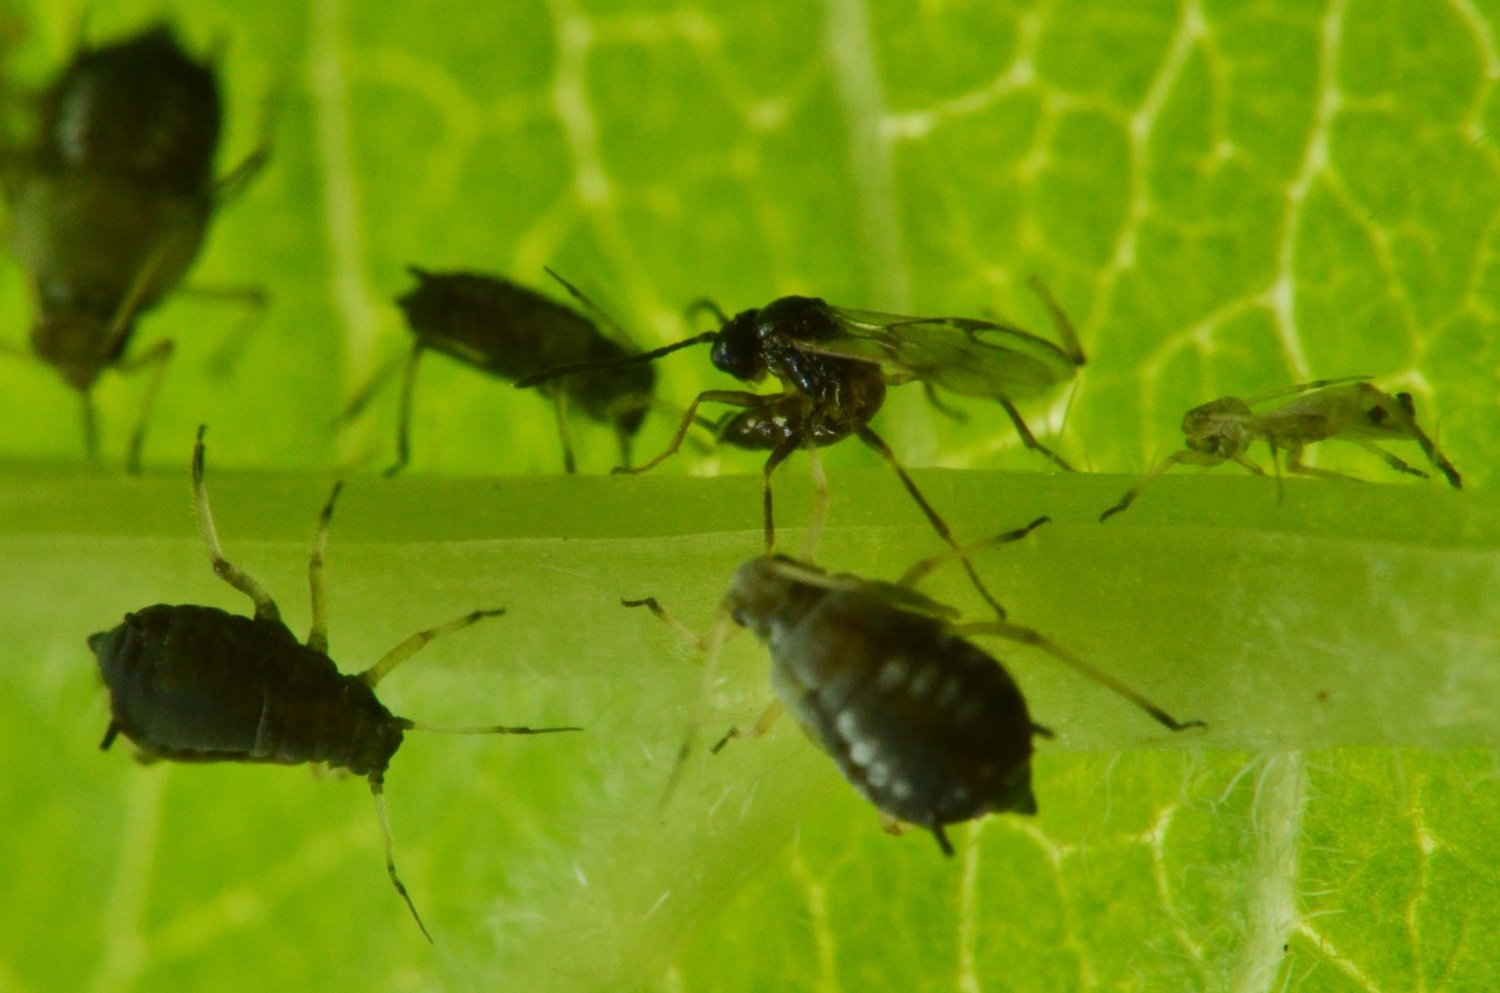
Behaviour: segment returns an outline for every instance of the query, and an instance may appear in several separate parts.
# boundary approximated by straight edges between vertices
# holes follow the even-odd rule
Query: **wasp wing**
[[[795,346],[804,351],[880,364],[894,383],[920,380],[957,394],[988,398],[1025,399],[1042,395],[1074,377],[1078,364],[1059,346],[1013,326],[979,319],[951,317],[927,318],[832,307],[828,311],[844,335],[817,340],[798,339]]]

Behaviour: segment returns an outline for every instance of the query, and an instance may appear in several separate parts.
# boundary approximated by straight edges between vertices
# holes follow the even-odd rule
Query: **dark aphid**
[[[589,308],[599,323],[552,299],[501,277],[467,272],[434,273],[409,265],[419,285],[396,301],[416,339],[405,367],[397,432],[397,460],[387,473],[399,472],[408,462],[410,416],[418,363],[425,349],[441,352],[490,375],[511,381],[558,365],[584,362],[608,365],[630,357],[634,350],[599,330],[601,322],[623,340],[623,332],[570,284],[554,273],[550,274]],[[575,472],[575,460],[567,425],[567,411],[573,407],[615,431],[623,464],[629,464],[632,440],[651,405],[656,373],[648,366],[630,366],[551,382],[543,391],[553,399],[566,472]],[[357,415],[389,372],[388,368],[350,403],[344,417]]]
[[[408,730],[460,733],[532,734],[579,730],[573,727],[539,728],[496,726],[448,728],[428,725],[391,714],[375,696],[374,687],[395,668],[435,638],[505,612],[482,609],[405,639],[368,669],[352,676],[340,673],[329,656],[323,590],[323,558],[329,524],[341,486],[335,486],[321,514],[309,565],[312,623],[306,643],[301,645],[282,621],[276,603],[255,580],[222,556],[203,476],[203,432],[200,427],[193,462],[193,485],[200,526],[215,573],[252,600],[256,614],[248,618],[211,607],[156,604],[128,614],[121,625],[87,639],[111,696],[111,720],[100,747],[106,749],[122,733],[148,758],[195,762],[322,763],[366,776],[377,806],[390,879],[426,936],[427,932],[396,872],[383,799],[384,773]]]
[[[26,272],[37,315],[29,343],[36,357],[53,366],[81,396],[86,449],[96,459],[99,436],[90,392],[102,371],[112,367],[126,374],[153,369],[127,456],[127,468],[138,470],[146,425],[174,346],[165,339],[141,353],[126,355],[137,320],[177,287],[198,254],[214,211],[243,188],[264,164],[266,149],[257,149],[222,179],[214,179],[213,166],[221,129],[221,100],[213,66],[185,54],[169,28],[160,24],[121,42],[77,51],[69,67],[39,96],[38,132],[30,146],[4,152],[2,181],[11,216],[10,246]],[[231,290],[225,294],[253,301],[253,291]]]
[[[1313,381],[1247,398],[1224,397],[1189,410],[1182,423],[1187,448],[1168,456],[1127,491],[1120,501],[1100,514],[1101,522],[1129,507],[1149,483],[1178,463],[1212,467],[1231,460],[1260,476],[1265,472],[1244,454],[1256,440],[1264,439],[1270,447],[1274,468],[1280,469],[1279,454],[1284,450],[1288,472],[1325,478],[1352,479],[1345,474],[1303,465],[1301,460],[1304,447],[1328,439],[1350,441],[1381,459],[1394,470],[1426,478],[1427,473],[1410,465],[1374,442],[1378,441],[1413,440],[1455,488],[1461,488],[1461,474],[1416,423],[1413,399],[1409,393],[1387,394],[1369,383],[1367,376]],[[1293,394],[1296,398],[1260,415],[1252,411],[1254,405]]]
[[[788,296],[730,318],[709,302],[698,304],[718,316],[720,328],[608,366],[644,363],[694,344],[712,344],[711,361],[721,371],[750,384],[772,377],[782,385],[782,392],[766,394],[734,390],[705,390],[694,399],[666,451],[631,472],[646,472],[677,451],[703,402],[745,408],[719,425],[718,440],[738,447],[771,452],[763,468],[764,522],[767,551],[775,547],[770,478],[776,467],[800,448],[821,448],[853,435],[885,459],[944,540],[958,548],[946,524],[929,505],[888,446],[868,425],[883,403],[886,387],[914,381],[959,394],[996,399],[1014,422],[1025,444],[1067,469],[1067,464],[1033,437],[1013,402],[1040,396],[1071,379],[1085,359],[1073,327],[1039,281],[1032,280],[1065,343],[1063,348],[1010,325],[969,318],[921,318],[834,307],[817,298]],[[517,387],[536,385],[600,368],[580,362],[521,379]],[[995,609],[1000,610],[964,560],[971,579]]]
[[[778,699],[749,732],[731,729],[716,749],[732,737],[754,737],[767,730],[784,707],[819,747],[833,758],[846,778],[887,817],[931,830],[945,854],[953,854],[944,826],[998,812],[1036,813],[1030,766],[1033,736],[1052,733],[1032,720],[1019,688],[998,661],[966,639],[965,635],[990,634],[1035,646],[1129,699],[1174,732],[1203,724],[1177,721],[1144,697],[1032,630],[1004,622],[958,625],[953,612],[910,586],[930,569],[930,562],[920,563],[896,584],[834,574],[778,556],[753,558],[738,569],[720,611],[734,623],[749,629],[769,648],[772,660],[771,682]],[[695,644],[703,643],[649,600],[625,601],[627,606],[647,606]],[[994,541],[1014,541],[1044,522],[1044,518]],[[673,783],[690,748],[691,735],[679,754]],[[711,660],[723,638],[721,629],[712,640]]]

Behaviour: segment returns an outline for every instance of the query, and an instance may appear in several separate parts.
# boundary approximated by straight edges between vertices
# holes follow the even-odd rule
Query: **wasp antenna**
[[[568,376],[613,371],[647,363],[681,349],[714,341],[718,332],[705,332],[690,338],[622,359],[600,362],[567,364],[538,372],[516,380],[514,388],[525,389]]]
[[[393,841],[385,806],[383,791],[383,782],[372,776],[370,780],[370,787],[375,803],[383,838],[385,858],[388,874],[395,889],[405,903],[422,934],[430,944],[434,943],[431,935],[424,924],[396,870],[393,855]]]

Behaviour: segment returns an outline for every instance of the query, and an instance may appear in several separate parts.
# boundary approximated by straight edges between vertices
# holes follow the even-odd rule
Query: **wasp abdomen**
[[[237,761],[294,764],[305,762],[325,763],[363,775],[384,770],[402,740],[403,725],[375,697],[372,690],[355,678],[340,674],[328,656],[300,644],[281,622],[244,617],[213,608],[189,605],[155,605],[130,614],[114,629],[89,639],[112,697],[112,724],[150,755],[184,761]]]

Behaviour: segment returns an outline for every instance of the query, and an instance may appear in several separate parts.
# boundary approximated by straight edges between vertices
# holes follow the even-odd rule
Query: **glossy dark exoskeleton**
[[[432,272],[409,265],[418,286],[396,300],[415,339],[405,368],[397,430],[397,460],[390,473],[405,467],[409,456],[409,423],[418,363],[425,349],[443,353],[488,374],[510,381],[566,363],[613,363],[631,356],[633,349],[605,334],[594,320],[550,298],[498,276],[467,272]],[[591,419],[613,427],[623,463],[630,463],[631,443],[651,405],[655,371],[644,364],[567,378],[548,384],[544,392],[554,400],[565,471],[575,472],[575,461],[567,426],[567,411],[574,407]],[[381,380],[380,376],[350,404],[346,417],[359,412]],[[553,273],[568,291],[591,308],[600,321],[623,334],[576,289]]]
[[[256,150],[220,181],[212,173],[222,124],[221,98],[213,66],[185,54],[169,28],[159,24],[121,42],[81,49],[57,79],[39,95],[36,137],[24,147],[6,149],[0,169],[10,213],[10,246],[26,272],[37,315],[29,338],[33,354],[53,367],[81,395],[86,448],[91,458],[98,454],[97,426],[90,393],[101,373],[110,367],[126,373],[154,369],[130,445],[126,466],[137,470],[147,421],[174,345],[169,339],[133,356],[127,353],[137,320],[177,287],[199,252],[215,209],[247,184],[265,161],[265,149]]]
[[[777,699],[748,733],[732,728],[715,750],[733,737],[753,737],[765,732],[784,708],[835,763],[847,779],[888,818],[931,830],[945,854],[953,854],[944,826],[998,812],[1036,813],[1030,766],[1033,736],[1051,737],[1051,731],[1033,721],[1020,690],[1000,662],[967,639],[968,635],[991,635],[1034,646],[1127,699],[1171,731],[1203,726],[1201,721],[1180,722],[1139,693],[1034,630],[1004,621],[958,624],[953,611],[912,588],[938,559],[917,563],[897,584],[836,574],[781,556],[757,557],[739,566],[720,608],[724,618],[753,632],[768,648],[772,661],[771,680]],[[646,606],[700,649],[723,641],[698,638],[650,599],[623,602],[628,606]],[[989,542],[1015,542],[1046,522],[1043,518]],[[690,747],[691,733],[670,778],[673,785]]]
[[[708,343],[714,367],[746,383],[776,379],[783,391],[770,394],[733,390],[707,390],[695,397],[666,451],[631,472],[648,471],[677,451],[703,402],[745,408],[720,424],[718,438],[737,447],[770,452],[763,469],[763,515],[767,550],[775,547],[770,478],[777,467],[800,448],[812,449],[834,444],[852,435],[881,456],[893,469],[936,530],[954,550],[959,547],[942,518],[933,510],[882,438],[868,425],[883,403],[887,386],[920,381],[933,397],[935,389],[998,400],[1027,444],[1066,469],[1067,465],[1031,435],[1013,402],[1040,396],[1073,377],[1085,358],[1070,323],[1039,281],[1032,280],[1064,342],[1063,348],[1011,325],[970,318],[923,318],[835,307],[817,297],[789,296],[729,318],[706,300],[695,306],[713,311],[721,327],[604,367],[612,369],[647,362],[682,348]],[[527,387],[602,368],[597,364],[576,363],[521,379],[516,386]],[[964,559],[971,580],[997,613],[1004,614]]]
[[[191,762],[321,763],[366,777],[375,799],[385,842],[388,875],[425,935],[426,931],[395,869],[383,799],[384,773],[408,730],[472,733],[532,734],[579,729],[494,726],[463,728],[434,727],[392,714],[377,698],[373,689],[387,674],[434,638],[505,612],[483,609],[408,637],[363,673],[341,674],[328,654],[322,573],[327,532],[340,487],[335,487],[322,512],[309,566],[313,621],[306,643],[300,643],[281,619],[277,604],[254,579],[223,557],[204,485],[202,429],[193,459],[193,484],[200,525],[215,573],[253,600],[253,618],[205,606],[155,604],[127,614],[120,625],[87,639],[111,698],[111,720],[100,747],[107,749],[121,733],[138,747],[143,758]]]
[[[1461,474],[1417,423],[1414,402],[1409,393],[1386,394],[1361,376],[1309,382],[1244,398],[1229,395],[1188,410],[1182,422],[1186,448],[1168,456],[1138,480],[1117,503],[1100,514],[1101,522],[1129,507],[1149,483],[1179,463],[1211,468],[1231,460],[1259,476],[1265,472],[1245,455],[1255,441],[1264,440],[1270,448],[1274,468],[1279,470],[1282,451],[1288,472],[1324,478],[1351,478],[1344,474],[1303,464],[1302,455],[1306,446],[1331,439],[1348,441],[1375,455],[1396,471],[1426,478],[1428,474],[1381,447],[1376,441],[1413,440],[1454,489],[1462,488]],[[1288,396],[1295,398],[1261,414],[1252,409],[1263,402]]]

